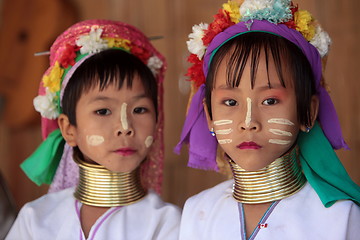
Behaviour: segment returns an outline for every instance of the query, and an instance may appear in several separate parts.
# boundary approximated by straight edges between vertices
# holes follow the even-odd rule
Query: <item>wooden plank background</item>
[[[184,80],[184,74],[188,66],[186,62],[187,52],[185,43],[193,25],[202,22],[211,22],[213,16],[224,1],[217,0],[106,0],[100,1],[92,0],[74,0],[67,1],[68,5],[58,17],[58,21],[69,14],[73,14],[72,21],[68,26],[76,21],[93,18],[99,18],[119,20],[129,23],[139,28],[148,36],[164,35],[164,39],[154,41],[154,45],[166,56],[168,63],[168,69],[165,81],[165,119],[166,158],[164,173],[163,196],[165,200],[182,206],[184,202],[188,197],[225,179],[223,175],[217,173],[191,169],[186,167],[187,155],[185,148],[180,156],[175,155],[172,150],[178,141],[185,113],[189,90],[189,85]],[[325,75],[326,80],[331,89],[331,95],[340,118],[345,138],[352,149],[351,151],[337,151],[340,157],[354,181],[360,184],[360,105],[360,84],[359,80],[360,72],[359,60],[360,56],[360,29],[358,25],[360,6],[359,0],[298,0],[300,8],[309,10],[320,22],[325,30],[329,33],[333,41]],[[11,121],[6,121],[6,94],[0,97],[1,106],[0,131],[0,169],[6,180],[13,194],[19,208],[26,202],[36,198],[47,191],[47,186],[38,187],[29,181],[20,170],[18,166],[37,146],[40,142],[40,133],[39,118],[35,113],[30,115],[22,125],[12,126]],[[1,0],[0,5],[0,29],[13,24],[5,18],[4,9],[8,7],[5,3],[15,4],[18,0]],[[22,63],[5,61],[0,68],[0,88],[5,79],[2,74],[4,67],[10,67],[15,64],[20,67]],[[27,76],[29,81],[37,86],[43,73],[36,72]],[[12,109],[16,119],[29,110],[27,106],[26,109]],[[46,69],[46,60],[41,60],[42,72]],[[30,91],[32,97],[36,95],[36,87]],[[47,23],[43,21],[43,29],[47,32]],[[32,10],[40,14],[43,8]],[[26,10],[27,4],[21,6]],[[17,96],[21,101],[22,95]],[[65,27],[57,33],[64,31]],[[41,51],[48,49],[37,49]],[[19,67],[18,71],[23,70]]]

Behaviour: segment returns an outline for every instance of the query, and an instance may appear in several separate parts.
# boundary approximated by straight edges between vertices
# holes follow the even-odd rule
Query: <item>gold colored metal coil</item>
[[[233,197],[239,202],[247,204],[254,204],[270,202],[282,199],[290,196],[299,191],[303,187],[306,182],[306,179],[301,169],[299,159],[299,149],[297,146],[282,157],[277,159],[268,166],[257,171],[247,171],[243,169],[232,160],[230,158],[229,162],[234,176]]]
[[[79,167],[79,183],[74,194],[75,198],[81,202],[88,205],[102,207],[109,207],[130,205],[142,199],[147,194],[141,183],[140,174],[140,169],[138,168],[131,172],[122,173],[112,172],[100,165],[93,164],[82,161],[74,155],[74,159]]]

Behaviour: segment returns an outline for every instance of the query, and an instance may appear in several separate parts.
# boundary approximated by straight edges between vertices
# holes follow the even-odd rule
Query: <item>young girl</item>
[[[350,179],[333,150],[347,146],[343,140],[334,107],[323,85],[321,57],[326,56],[330,39],[308,12],[300,10],[288,0],[245,0],[241,5],[231,2],[225,3],[210,25],[202,24],[195,26],[188,42],[190,53],[189,61],[194,64],[189,68],[188,75],[199,87],[191,102],[177,152],[183,143],[189,143],[189,167],[218,170],[216,163],[217,145],[219,145],[232,170],[233,178],[188,199],[184,207],[180,229],[180,239],[358,239],[360,235],[359,223],[360,219],[360,189]]]
[[[58,37],[50,49],[50,68],[45,74],[40,86],[40,95],[34,99],[35,108],[42,114],[43,132],[46,138],[40,147],[22,164],[22,168],[36,184],[51,183],[62,154],[69,156],[68,150],[73,148],[73,158],[79,167],[79,181],[76,187],[72,187],[46,195],[24,206],[6,239],[177,239],[181,211],[175,206],[163,202],[154,190],[159,192],[160,188],[163,154],[163,137],[162,84],[165,67],[164,58],[153,47],[148,40],[139,30],[125,23],[105,20],[89,20],[75,24]]]

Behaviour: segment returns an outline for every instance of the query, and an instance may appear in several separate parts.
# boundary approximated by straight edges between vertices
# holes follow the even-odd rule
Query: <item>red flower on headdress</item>
[[[299,11],[298,10],[298,5],[295,6],[292,1],[290,7],[290,8],[292,15],[292,19],[289,21],[285,23],[284,23],[287,27],[288,25],[288,28],[296,29],[296,25],[294,20],[294,16],[295,12]]]
[[[222,9],[220,9],[218,13],[219,14],[214,15],[214,21],[210,24],[208,29],[204,31],[204,36],[202,39],[205,46],[207,46],[213,39],[217,34],[221,32],[225,29],[235,24],[236,23],[232,22],[230,17],[229,12],[226,11]]]
[[[137,57],[143,62],[146,64],[147,64],[147,62],[151,55],[149,51],[147,51],[140,47],[135,45],[132,45],[130,50],[133,55]]]
[[[188,62],[192,63],[191,67],[188,68],[188,71],[186,75],[187,76],[189,77],[189,80],[194,82],[196,87],[198,87],[204,83],[205,83],[205,78],[202,67],[203,67],[203,61],[198,58],[196,54],[190,54],[188,58]]]
[[[66,46],[64,50],[58,60],[61,66],[61,67],[66,68],[70,65],[72,66],[75,64],[76,52],[80,50],[80,47],[75,45],[66,44]]]

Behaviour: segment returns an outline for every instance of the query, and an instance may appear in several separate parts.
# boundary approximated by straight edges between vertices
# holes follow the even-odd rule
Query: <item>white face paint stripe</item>
[[[278,129],[269,129],[269,133],[270,132],[276,135],[283,136],[290,136],[291,138],[292,134],[293,133],[286,131],[285,131]]]
[[[245,120],[245,123],[246,127],[249,127],[251,122],[251,109],[252,111],[251,106],[252,102],[250,98],[247,98],[247,112]]]
[[[218,121],[214,121],[213,124],[219,126],[220,125],[224,125],[233,123],[233,121],[231,120],[216,120]]]
[[[127,103],[123,103],[121,107],[121,111],[120,116],[122,126],[124,130],[127,130],[128,128],[127,113]]]
[[[217,143],[222,144],[227,144],[232,142],[232,139],[221,139],[217,141],[219,142]]]
[[[91,136],[86,136],[86,140],[89,145],[93,146],[97,146],[103,143],[104,141],[104,137],[97,135],[89,135]]]
[[[217,130],[214,132],[218,135],[224,135],[229,134],[233,131],[230,127],[229,129],[225,129]]]
[[[293,123],[289,120],[288,119],[276,118],[272,118],[274,119],[270,119],[269,118],[268,123],[273,123],[285,125],[289,125],[291,126],[295,124]]]
[[[153,141],[153,136],[148,136],[147,138],[146,136],[145,143],[146,148],[148,148],[152,145]]]
[[[269,139],[269,143],[277,144],[282,145],[286,145],[290,143],[292,141],[287,140],[273,139]]]

